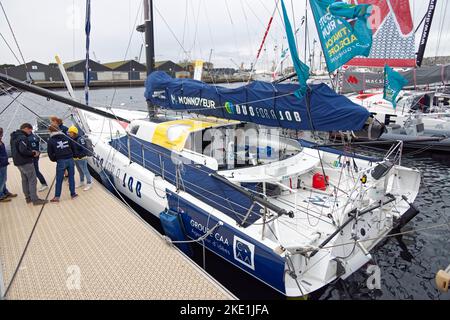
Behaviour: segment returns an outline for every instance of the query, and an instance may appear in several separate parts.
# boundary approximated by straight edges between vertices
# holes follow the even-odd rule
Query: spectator
[[[36,156],[38,157],[33,158],[33,163],[36,173],[37,178],[41,184],[41,188],[37,191],[41,192],[46,191],[44,190],[48,189],[48,185],[43,175],[40,171],[39,166],[39,162],[40,156]],[[28,137],[31,148],[31,149],[39,152],[40,150],[40,139],[37,135],[32,132],[30,136]]]
[[[0,202],[10,202],[12,198],[17,197],[17,194],[13,194],[9,192],[6,186],[7,178],[7,166],[9,165],[8,156],[7,154],[5,145],[2,140],[3,136],[3,128],[0,128]]]
[[[75,191],[75,173],[73,155],[73,144],[68,137],[54,126],[50,124],[49,128],[50,134],[50,138],[48,141],[48,150],[47,150],[50,160],[57,163],[56,170],[56,176],[55,197],[50,201],[54,203],[59,203],[62,190],[62,185],[64,177],[64,173],[67,169],[69,182],[69,188],[72,199],[76,198],[78,196]]]
[[[55,116],[53,116],[49,119],[51,120],[51,125],[52,125],[56,124],[60,131],[66,135],[67,135],[68,127],[67,127],[63,124],[63,120]]]
[[[85,185],[85,177],[87,183],[83,191],[89,191],[92,187],[92,178],[89,171],[88,167],[87,158],[88,152],[86,141],[83,137],[78,135],[78,130],[76,126],[71,126],[68,130],[68,134],[73,140],[74,161],[80,176],[80,184],[76,188],[81,187]]]
[[[32,126],[28,123],[21,124],[20,130],[17,130],[11,134],[11,151],[14,164],[19,170],[21,174],[22,187],[25,197],[27,203],[33,203],[33,205],[42,205],[48,202],[47,200],[43,200],[38,198],[36,189],[37,185],[37,178],[33,163],[33,158],[39,156],[39,152],[32,150],[29,144],[28,138],[32,131]]]
[[[66,135],[67,135],[68,128],[67,127],[63,125],[63,120],[61,119],[56,116],[53,116],[50,118],[51,122],[50,126],[52,126],[55,128],[59,129],[59,131],[60,131]],[[67,170],[65,170],[64,174],[64,178],[68,178],[69,176],[69,174]]]

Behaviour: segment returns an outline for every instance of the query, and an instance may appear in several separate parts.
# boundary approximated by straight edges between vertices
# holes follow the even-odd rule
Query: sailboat
[[[340,279],[345,279],[372,260],[370,252],[393,230],[406,224],[418,213],[413,204],[418,192],[421,179],[419,171],[401,166],[401,144],[396,145],[381,159],[370,159],[334,150],[303,147],[298,139],[290,138],[289,132],[301,130],[314,131],[357,131],[363,129],[371,115],[364,108],[337,94],[326,85],[311,85],[301,99],[296,94],[301,86],[294,84],[273,84],[256,81],[238,88],[224,88],[189,79],[173,79],[161,72],[151,72],[147,81],[145,95],[149,104],[150,117],[112,109],[97,109],[1,74],[1,80],[15,87],[73,106],[76,122],[93,142],[94,156],[90,158],[89,165],[101,178],[105,186],[124,195],[160,220],[168,238],[186,253],[190,252],[190,242],[197,242],[238,269],[242,270],[277,291],[289,297],[302,297]],[[154,109],[156,105],[174,112],[183,112],[183,117],[168,120]],[[145,25],[147,33],[153,32],[151,10]],[[149,49],[148,59],[150,72],[154,56]]]

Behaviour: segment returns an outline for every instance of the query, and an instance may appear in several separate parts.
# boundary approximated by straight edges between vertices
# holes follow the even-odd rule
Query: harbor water
[[[355,273],[344,282],[331,285],[309,297],[313,299],[396,299],[421,299],[442,300],[449,299],[448,294],[439,293],[435,286],[434,278],[437,271],[446,267],[450,260],[450,228],[425,229],[429,227],[450,222],[450,155],[423,153],[412,156],[406,150],[402,164],[407,167],[414,167],[420,170],[423,178],[421,188],[415,203],[421,213],[402,230],[411,232],[403,236],[390,238],[372,252],[374,262],[380,269],[381,289],[370,290],[366,284],[370,276],[364,268]],[[203,253],[201,247],[195,247],[195,261],[239,298],[244,299],[284,299],[284,297],[245,273],[237,270],[223,260],[207,252]],[[37,115],[43,116],[56,115],[70,122],[70,108],[59,103],[26,93],[17,98],[20,103],[16,102],[0,115],[0,127],[4,127],[4,142],[9,146],[9,134],[24,122],[36,123]],[[135,110],[145,110],[146,106],[143,94],[144,88],[91,89],[91,106],[110,106]],[[161,231],[159,221],[140,208],[135,208],[147,221]],[[0,114],[12,99],[7,96],[0,96]],[[78,97],[83,97],[83,91],[76,91]]]

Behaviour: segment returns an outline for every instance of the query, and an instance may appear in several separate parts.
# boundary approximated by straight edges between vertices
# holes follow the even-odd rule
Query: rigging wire
[[[75,29],[76,31],[76,27],[75,16],[76,18],[75,10],[76,6],[75,5],[75,0],[73,0],[72,3],[72,41],[73,49],[72,47],[73,52],[73,56],[72,60],[75,61],[76,59],[76,34]]]
[[[167,21],[161,13],[156,5],[155,4],[154,8],[157,13],[160,17],[168,29],[171,34],[174,38],[178,44],[182,49],[187,57],[190,59],[190,55],[189,53],[184,46],[180,41],[171,27]]]
[[[11,47],[6,39],[0,31],[0,35],[3,40],[16,60],[20,66],[21,63],[16,54]]]
[[[192,46],[190,50],[195,57],[195,51],[197,47],[196,42],[197,44],[198,30],[200,18],[200,12],[201,8],[202,0],[199,0],[198,4],[197,17],[194,10],[194,6],[192,6],[192,14],[195,21],[194,37]],[[201,45],[200,48],[200,57],[202,54],[201,49]]]
[[[133,37],[141,11],[143,2],[141,0],[138,8],[133,26],[131,30],[127,46],[124,56],[123,61],[126,61],[131,45]],[[110,106],[113,106],[117,92],[117,87],[114,87],[114,89],[112,97],[110,104]],[[131,86],[131,81],[130,83],[130,88]],[[131,65],[130,63],[130,67],[131,69]]]
[[[186,33],[188,26],[188,14],[189,4],[189,0],[185,0],[185,11],[183,31],[182,38],[181,42],[184,47],[185,44]],[[180,46],[178,55],[179,59],[177,60],[181,61],[187,58],[182,54],[183,52],[183,50]]]
[[[440,12],[442,12],[440,21],[439,26],[438,38],[435,55],[436,59],[438,57],[440,46],[442,38],[444,24],[446,20],[444,12],[445,13],[447,12],[448,4],[450,1],[446,0],[448,1],[443,1],[445,2],[445,6],[443,11]],[[444,4],[442,1],[442,6],[443,8]]]
[[[0,6],[4,14],[5,18],[10,30],[16,45],[23,62],[28,74],[29,74],[28,69],[28,67],[21,49],[11,24],[7,14],[5,10],[1,0],[0,1]],[[31,75],[29,75],[31,81]]]
[[[271,27],[276,13],[278,8],[279,0],[276,0],[275,5],[275,7],[270,17],[269,22],[265,30],[265,34],[264,35],[261,43],[256,56],[252,64],[252,68],[250,72],[248,82],[250,81],[252,76],[260,57],[261,52],[264,46],[267,39],[267,37],[270,32]]]
[[[6,112],[9,107],[24,93],[22,92],[20,92],[5,108],[0,112],[0,116],[5,112]]]
[[[252,48],[254,47],[253,44],[253,38],[251,35],[248,18],[247,14],[245,10],[244,3],[244,1],[240,1],[241,10],[243,14],[244,19],[246,27],[247,36],[248,38],[248,42]]]

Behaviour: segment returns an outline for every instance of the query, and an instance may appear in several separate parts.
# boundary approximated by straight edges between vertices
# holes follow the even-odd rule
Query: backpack
[[[94,149],[92,140],[86,136],[84,137],[83,137],[86,143],[86,152],[88,157],[94,156]]]

